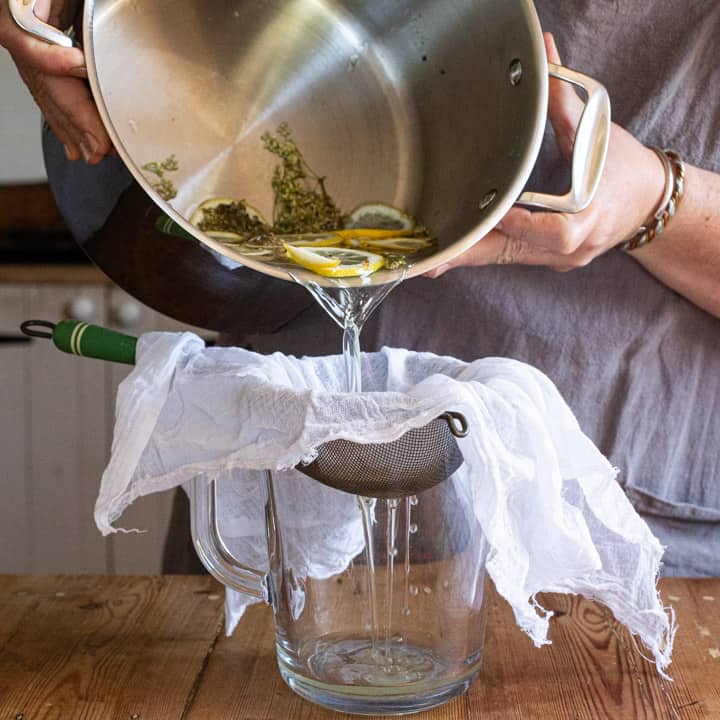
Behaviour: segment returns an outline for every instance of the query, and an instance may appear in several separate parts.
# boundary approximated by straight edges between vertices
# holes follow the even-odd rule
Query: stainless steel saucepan
[[[85,3],[82,33],[91,89],[103,120],[129,174],[121,178],[111,159],[97,168],[63,168],[49,172],[62,210],[91,257],[114,279],[144,301],[189,322],[200,319],[171,302],[167,295],[208,291],[214,297],[228,297],[243,265],[288,280],[287,270],[243,255],[201,233],[187,221],[199,202],[214,196],[244,198],[270,218],[272,211],[271,175],[277,160],[262,147],[261,135],[287,121],[311,168],[326,178],[329,191],[345,211],[363,202],[380,201],[406,210],[429,228],[439,241],[437,251],[409,269],[410,278],[448,261],[484,237],[515,203],[569,212],[582,211],[594,195],[604,164],[610,128],[610,104],[604,87],[585,75],[547,63],[539,20],[531,0],[261,0],[89,0]],[[538,157],[546,123],[550,75],[583,88],[588,102],[576,136],[570,191],[564,196],[522,193]],[[26,30],[50,42],[68,44],[68,36],[40,22],[33,13],[34,0],[9,0],[14,19]],[[161,199],[144,164],[175,156],[180,167],[170,176],[178,192],[169,204]],[[186,240],[162,235],[153,227],[162,210],[190,236]],[[383,270],[368,278],[375,285],[395,279],[396,272]],[[136,192],[139,185],[159,208],[152,211]],[[161,300],[151,285],[165,282]]]

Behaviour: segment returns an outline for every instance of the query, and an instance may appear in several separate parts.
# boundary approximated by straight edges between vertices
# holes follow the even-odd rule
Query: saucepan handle
[[[532,192],[524,192],[518,200],[518,204],[536,207],[558,212],[577,213],[587,208],[594,196],[599,184],[606,160],[610,136],[611,114],[609,95],[603,85],[586,75],[562,66],[550,63],[548,67],[550,76],[573,84],[583,89],[587,95],[587,101],[577,129],[573,152],[571,175],[572,180],[570,190],[564,195],[554,195]]]
[[[58,29],[40,20],[35,14],[34,9],[36,4],[36,0],[8,0],[11,14],[18,26],[32,35],[48,43],[65,47],[73,47],[73,40],[67,35]]]

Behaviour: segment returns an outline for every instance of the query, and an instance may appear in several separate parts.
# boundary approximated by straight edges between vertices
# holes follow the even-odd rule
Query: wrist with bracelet
[[[630,237],[614,246],[618,249],[628,252],[635,250],[646,245],[662,234],[669,222],[675,215],[684,195],[686,172],[684,163],[678,153],[672,150],[655,147],[650,147],[657,154],[664,166],[666,175],[666,183],[664,195],[658,209],[649,221],[643,225]]]

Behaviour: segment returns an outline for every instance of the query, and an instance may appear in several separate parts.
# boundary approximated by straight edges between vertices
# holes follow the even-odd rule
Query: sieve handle
[[[208,571],[218,580],[226,586],[257,599],[269,602],[270,595],[266,573],[243,565],[234,557],[222,539],[218,526],[216,482],[207,480],[204,476],[199,476],[191,481],[191,530],[194,546],[199,558]]]
[[[558,212],[575,213],[583,211],[591,202],[597,190],[605,164],[609,143],[611,123],[611,112],[609,95],[604,86],[588,76],[560,65],[549,63],[548,68],[551,77],[568,82],[584,90],[587,95],[587,101],[577,129],[573,151],[571,175],[572,179],[570,190],[564,195],[555,195],[531,192],[524,192],[516,203]]]
[[[64,320],[56,324],[45,321],[35,320],[23,322],[20,328],[24,334],[33,337],[41,337],[51,339],[56,347],[62,351],[70,354],[126,364],[135,365],[137,338],[101,327],[76,320]]]
[[[10,12],[14,20],[19,27],[28,33],[39,39],[51,44],[69,48],[73,46],[73,42],[70,37],[58,29],[44,22],[37,17],[34,11],[37,0],[9,0],[9,6]]]

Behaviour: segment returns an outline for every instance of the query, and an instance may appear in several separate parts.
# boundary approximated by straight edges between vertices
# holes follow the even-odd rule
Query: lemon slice
[[[204,233],[212,238],[220,241],[226,244],[231,244],[242,243],[246,239],[241,235],[236,233],[224,231],[217,231],[211,230]]]
[[[337,247],[343,245],[343,238],[335,231],[328,233],[312,233],[292,235],[281,235],[275,236],[284,243],[296,247],[318,248],[321,247]]]
[[[320,252],[323,248],[310,249],[302,247],[298,247],[285,243],[284,246],[289,258],[301,266],[318,273],[336,268],[341,264],[341,259],[334,257],[327,257]]]
[[[288,256],[298,264],[323,276],[330,277],[355,277],[370,274],[380,269],[384,264],[384,258],[379,255],[361,250],[339,247],[330,247],[309,249],[295,247],[285,244]]]
[[[235,233],[223,231],[206,231],[205,234],[214,239],[219,241],[223,244],[231,247],[242,255],[272,258],[275,254],[273,248],[268,246],[256,245],[249,244],[245,237]]]
[[[394,207],[380,203],[358,205],[350,214],[346,223],[346,228],[350,229],[363,228],[369,228],[381,230],[412,231],[416,224],[412,217]]]
[[[357,247],[373,251],[411,253],[420,251],[428,248],[432,246],[432,241],[426,238],[408,237],[397,236],[384,238],[362,237],[348,240],[348,244],[352,247]]]
[[[247,256],[253,256],[270,259],[275,257],[275,253],[273,249],[269,248],[266,248],[244,244],[231,245],[240,254]]]
[[[381,229],[369,227],[358,227],[356,228],[347,228],[335,231],[338,236],[344,240],[349,241],[359,238],[374,238],[379,239],[401,237],[411,236],[416,234],[414,229],[400,230],[402,229]]]
[[[206,211],[214,209],[222,205],[240,205],[246,212],[249,217],[268,226],[268,223],[260,211],[242,200],[231,198],[221,197],[217,197],[206,200],[200,204],[190,217],[191,224],[198,226],[205,218]]]

